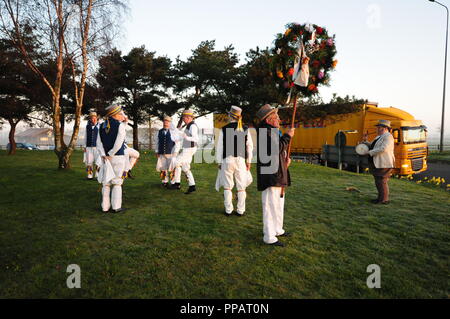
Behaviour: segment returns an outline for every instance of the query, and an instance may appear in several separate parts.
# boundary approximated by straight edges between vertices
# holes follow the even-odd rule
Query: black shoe
[[[174,190],[180,190],[181,188],[181,187],[180,183],[173,183],[175,184],[171,184],[169,188],[169,189]]]
[[[232,215],[232,213],[228,213],[225,211],[224,210],[224,215],[228,217]]]
[[[379,204],[387,205],[391,202],[389,201],[387,201],[381,202],[380,200]]]
[[[127,178],[134,179],[136,178],[131,174],[131,170],[130,169],[127,173]]]
[[[189,194],[196,191],[196,186],[194,185],[190,186],[189,186],[188,190],[183,194]]]
[[[105,214],[110,212],[110,210],[105,211],[101,208],[99,208],[99,211]]]
[[[380,201],[377,199],[372,199],[374,200],[369,201],[374,204],[378,204]]]
[[[162,182],[161,187],[166,188],[168,187],[168,183],[163,183]]]
[[[243,213],[241,214],[236,211],[235,214],[236,215],[239,217],[241,217],[245,214]]]
[[[86,177],[86,180],[94,180],[94,178],[92,178]]]
[[[291,235],[291,233],[290,232],[286,232],[281,235],[276,236],[278,237],[290,237]]]
[[[124,208],[120,208],[116,210],[112,210],[111,213],[117,214],[118,213],[122,213],[126,211],[128,209]]]
[[[275,246],[284,247],[285,246],[282,242],[278,241],[270,244],[267,245]]]

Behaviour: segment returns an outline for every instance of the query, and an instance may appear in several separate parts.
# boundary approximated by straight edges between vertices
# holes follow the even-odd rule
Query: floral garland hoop
[[[271,62],[272,74],[279,90],[286,95],[290,93],[296,94],[300,92],[302,96],[307,97],[317,94],[319,85],[328,85],[330,77],[330,73],[336,66],[338,61],[334,59],[336,54],[335,35],[329,37],[327,29],[314,24],[303,24],[291,23],[285,26],[287,28],[284,34],[278,33],[274,42],[276,44],[272,50]]]

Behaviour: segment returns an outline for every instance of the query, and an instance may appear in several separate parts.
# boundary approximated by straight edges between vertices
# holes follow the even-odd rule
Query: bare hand
[[[249,171],[251,168],[251,163],[246,163],[247,170]]]
[[[218,169],[221,170],[221,164],[218,164]]]
[[[368,138],[368,133],[364,133],[363,136],[363,142],[367,142]]]
[[[289,167],[292,161],[291,158],[287,158],[287,167]]]
[[[291,128],[287,130],[286,134],[288,134],[291,138],[293,137],[295,133],[295,129],[293,128]]]

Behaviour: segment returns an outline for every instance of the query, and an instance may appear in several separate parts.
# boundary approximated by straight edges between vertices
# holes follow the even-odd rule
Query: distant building
[[[38,145],[46,146],[50,146],[54,145],[53,128],[29,128],[19,133],[15,134],[15,138],[16,142],[21,143],[28,143]],[[65,143],[69,143],[71,136],[66,134],[65,133],[64,138]]]
[[[15,138],[16,142],[23,143],[27,143],[39,145],[40,144],[53,144],[53,132],[51,128],[30,128],[20,133],[16,133]]]

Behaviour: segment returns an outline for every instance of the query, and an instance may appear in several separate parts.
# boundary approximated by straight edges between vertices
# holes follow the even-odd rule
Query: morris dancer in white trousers
[[[253,143],[247,127],[242,127],[242,109],[233,105],[228,115],[229,117],[229,123],[222,128],[219,134],[218,142],[216,150],[216,159],[219,166],[219,173],[222,180],[221,184],[224,188],[224,197],[225,215],[229,216],[233,213],[232,192],[234,185],[234,179],[236,180],[237,198],[237,210],[236,212],[238,216],[243,216],[246,208],[245,204],[246,198],[246,188],[251,182],[251,176],[250,172],[253,149]]]
[[[182,119],[186,126],[185,131],[179,131],[178,137],[172,137],[174,141],[182,140],[182,149],[180,153],[177,157],[175,162],[176,167],[175,170],[174,183],[170,189],[180,189],[181,175],[181,170],[185,173],[188,179],[189,187],[185,194],[189,194],[196,191],[195,181],[192,173],[190,167],[191,162],[194,155],[197,150],[199,136],[198,127],[194,121],[194,114],[192,110],[184,110],[182,115]]]
[[[140,153],[136,150],[135,149],[128,146],[126,142],[125,143],[125,152],[124,150],[125,156],[125,163],[124,178],[129,178],[133,179],[136,178],[132,175],[131,171],[140,157]],[[125,120],[124,122],[128,125],[129,118],[128,120],[128,118],[125,114]]]
[[[170,172],[173,171],[174,167],[173,163],[174,159],[174,154],[176,147],[176,143],[172,139],[173,134],[171,128],[170,129],[172,119],[168,116],[164,116],[163,121],[163,128],[158,131],[157,139],[155,145],[155,152],[158,159],[157,161],[156,170],[161,173],[160,178],[161,176],[162,187],[168,187],[170,179]],[[172,184],[176,183],[172,180]]]
[[[130,178],[132,179],[136,178],[132,175],[131,171],[140,157],[140,153],[136,150],[135,149],[130,147],[125,143],[125,172],[126,178]]]
[[[106,160],[111,164],[113,172],[113,177],[109,180],[103,181],[102,196],[102,210],[104,213],[108,213],[111,207],[113,213],[123,212],[125,210],[122,206],[122,195],[123,173],[125,169],[125,146],[126,128],[125,117],[120,106],[113,105],[106,108],[106,119],[102,124],[100,128],[97,141],[98,151],[103,161],[103,167],[106,167]]]
[[[87,176],[87,180],[93,180],[94,174],[95,170],[95,178],[97,175],[97,168],[94,168],[94,164],[97,156],[97,140],[99,127],[97,117],[97,113],[92,110],[89,114],[89,119],[86,128],[85,136],[86,136],[84,152],[84,162],[86,166]]]
[[[280,119],[277,113],[277,109],[273,108],[268,103],[258,110],[256,116],[260,121],[257,130],[257,178],[258,190],[262,192],[263,225],[264,243],[277,246],[285,246],[277,238],[291,235],[283,229],[284,211],[284,204],[285,196],[283,193],[285,188],[291,184],[288,168],[291,161],[287,156],[287,151],[289,143],[294,134],[294,129],[289,129],[286,134],[280,136],[279,128],[280,126]]]

